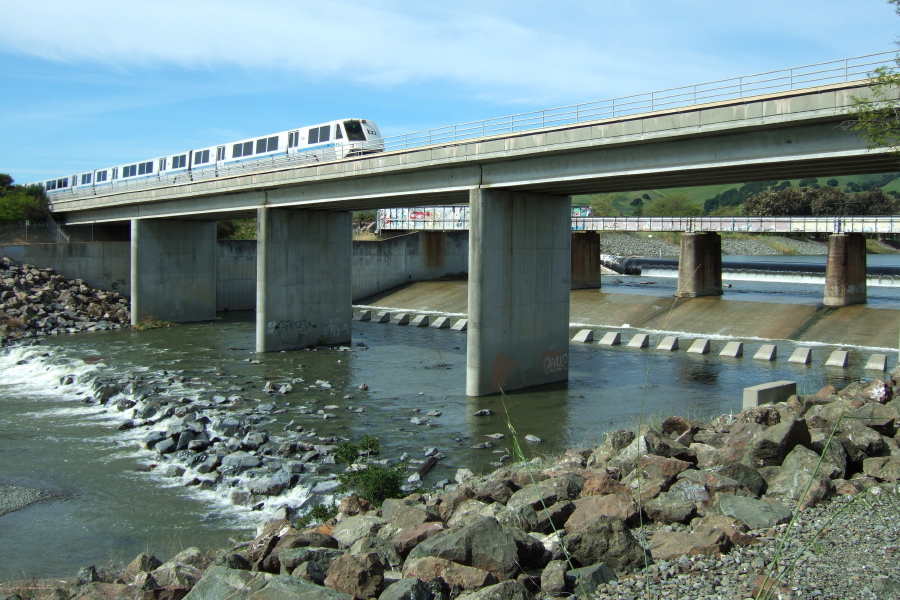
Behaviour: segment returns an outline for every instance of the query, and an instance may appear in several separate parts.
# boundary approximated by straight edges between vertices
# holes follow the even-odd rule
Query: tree
[[[829,216],[863,214],[855,211],[852,198],[845,193],[833,187],[827,187],[813,190],[809,189],[804,190],[805,194],[809,201],[811,214],[815,216]]]
[[[703,215],[703,209],[689,200],[686,195],[680,192],[676,192],[667,196],[654,201],[643,213],[647,216],[655,217],[668,216],[682,216],[687,217]]]
[[[832,178],[827,180],[826,184],[830,187],[835,188],[839,185],[839,181],[836,179]]]
[[[7,174],[0,174],[0,223],[20,223],[24,221],[44,221],[48,215],[47,204],[47,199],[43,189],[37,185],[27,186],[15,185],[12,177]]]
[[[608,217],[621,216],[621,212],[614,206],[615,195],[611,194],[592,194],[590,200],[590,206],[592,210],[592,216],[597,217]]]
[[[767,190],[753,196],[745,201],[745,214],[749,216],[811,216],[810,196],[795,188],[785,188],[780,190]]]

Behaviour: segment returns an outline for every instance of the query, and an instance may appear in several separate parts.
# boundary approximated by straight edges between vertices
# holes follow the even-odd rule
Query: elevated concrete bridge
[[[215,220],[251,216],[258,217],[257,321],[256,347],[259,352],[350,342],[350,288],[351,210],[439,203],[468,203],[471,209],[467,394],[479,395],[567,380],[570,269],[570,194],[894,171],[897,159],[886,151],[868,149],[864,140],[842,126],[854,97],[869,94],[864,70],[848,71],[845,60],[840,82],[794,90],[793,69],[788,90],[760,94],[760,86],[727,93],[713,102],[658,110],[652,94],[647,112],[637,111],[530,129],[503,133],[461,139],[316,165],[282,165],[195,182],[162,183],[141,189],[121,189],[101,194],[54,197],[51,208],[70,224],[131,221],[132,312],[135,322],[153,315],[184,321],[214,319],[215,299]]]

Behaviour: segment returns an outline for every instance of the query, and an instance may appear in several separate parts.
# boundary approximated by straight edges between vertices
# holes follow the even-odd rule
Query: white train
[[[383,151],[384,141],[375,122],[364,119],[343,119],[254,138],[187,151],[151,159],[39,182],[50,196],[87,190],[114,189],[122,184],[134,182],[174,182],[180,179],[206,178],[228,173],[234,165],[252,166],[252,162],[273,162],[280,158],[309,162],[332,160]]]

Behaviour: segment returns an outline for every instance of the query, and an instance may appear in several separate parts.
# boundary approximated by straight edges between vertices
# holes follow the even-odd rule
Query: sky
[[[886,0],[555,0],[432,1],[428,0],[255,0],[0,0],[0,172],[27,183],[344,118],[374,119],[385,137],[557,106],[594,101],[881,52],[896,50],[900,20]]]

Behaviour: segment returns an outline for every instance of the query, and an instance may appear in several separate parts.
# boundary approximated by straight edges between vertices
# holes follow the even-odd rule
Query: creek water
[[[139,449],[138,442],[145,432],[116,430],[127,415],[110,406],[86,403],[96,379],[122,380],[139,376],[159,395],[200,400],[219,394],[241,394],[249,405],[274,402],[278,409],[266,426],[271,436],[289,440],[285,426],[293,421],[307,428],[300,441],[337,437],[355,440],[372,433],[383,443],[382,456],[395,459],[404,452],[422,460],[426,448],[435,447],[447,456],[424,479],[425,486],[453,476],[459,466],[486,472],[510,445],[506,414],[521,438],[530,433],[544,440],[540,444],[522,441],[526,454],[550,454],[571,446],[599,444],[607,431],[674,414],[703,418],[740,410],[742,388],[762,381],[797,380],[800,393],[811,393],[829,383],[838,387],[867,376],[862,366],[872,349],[854,352],[848,369],[822,367],[833,346],[814,346],[812,366],[751,360],[760,340],[745,340],[745,359],[727,359],[716,356],[571,344],[569,384],[501,397],[473,398],[464,397],[466,335],[455,331],[353,322],[353,345],[344,349],[325,349],[255,355],[253,313],[225,313],[217,321],[142,332],[120,331],[54,337],[33,346],[0,349],[0,484],[47,488],[57,497],[0,517],[0,580],[26,575],[68,577],[83,566],[130,560],[140,552],[154,552],[163,559],[188,546],[211,548],[227,545],[229,538],[250,539],[257,524],[283,503],[299,506],[309,497],[309,486],[301,484],[255,510],[232,502],[232,488],[185,486],[180,477],[168,476],[155,453]],[[805,293],[782,284],[772,290],[747,291],[770,300],[801,301]],[[267,381],[296,381],[292,394],[269,394],[262,390]],[[490,449],[472,449],[495,433],[507,434]],[[431,410],[442,414],[418,426],[410,422]],[[315,411],[331,404],[335,419],[323,419]],[[623,293],[641,293],[647,286],[621,284]],[[779,355],[790,356],[791,344],[780,341]],[[472,416],[483,407],[495,411],[492,417]]]

